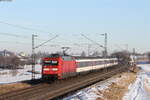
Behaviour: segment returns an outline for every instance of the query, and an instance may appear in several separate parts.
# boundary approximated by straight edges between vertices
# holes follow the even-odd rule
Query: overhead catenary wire
[[[0,32],[0,35],[13,37],[17,38],[30,39],[31,39],[31,36],[20,35],[12,33]],[[42,38],[38,39],[38,38],[35,40],[41,41],[45,41],[47,39],[40,39]],[[3,41],[2,40],[2,42],[3,42]]]
[[[21,38],[27,39],[31,39],[31,37],[30,36],[20,35],[12,33],[10,33],[0,32],[0,35],[8,36],[12,37]],[[12,43],[17,44],[30,45],[30,43],[24,43],[17,41],[5,41],[1,40],[0,43]],[[35,40],[45,41],[45,39],[37,39]]]
[[[42,46],[52,40],[56,38],[57,37],[59,36],[57,34],[56,36],[40,44],[34,47],[34,49],[38,48]]]
[[[93,40],[89,38],[83,34],[80,35],[82,36],[88,40],[101,47],[104,48],[104,47],[105,46],[101,45]]]
[[[31,37],[28,36],[21,35],[10,33],[8,33],[0,32],[0,35],[8,36],[21,38],[25,38],[26,39]]]
[[[16,41],[0,41],[0,43],[7,43],[11,44],[9,43],[19,44],[26,45],[30,45],[30,43],[24,43]]]
[[[52,33],[42,30],[31,28],[19,25],[9,23],[4,21],[0,21],[1,24],[3,24],[13,27],[19,28],[25,30],[32,31],[36,32],[34,31],[39,32],[41,32],[44,33],[42,32],[47,33],[53,34]]]

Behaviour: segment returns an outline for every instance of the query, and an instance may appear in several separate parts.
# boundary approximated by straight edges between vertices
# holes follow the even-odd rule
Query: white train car
[[[82,59],[76,60],[77,65],[76,72],[78,73],[94,70],[96,70],[109,67],[113,66],[118,64],[118,60],[115,58],[111,58],[109,59]]]

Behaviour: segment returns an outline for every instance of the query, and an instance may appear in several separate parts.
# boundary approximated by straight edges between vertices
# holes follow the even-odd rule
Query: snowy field
[[[0,69],[0,84],[5,84],[18,82],[26,80],[31,80],[32,76],[31,69],[32,71],[32,66],[30,65],[26,65],[25,64],[24,69],[12,70],[4,70]],[[36,79],[42,78],[41,77],[41,73],[40,75],[41,71],[41,65],[36,65],[35,68],[36,72],[40,73],[38,74],[36,74]]]
[[[112,83],[117,82],[121,79],[119,78],[111,78],[105,81],[100,82],[96,84],[82,90],[68,97],[61,99],[64,100],[96,100],[98,98],[103,98],[103,95],[99,92],[106,89],[112,84]]]
[[[138,65],[142,70],[137,74],[137,78],[136,78],[135,82],[128,87],[128,91],[122,98],[122,100],[150,100],[150,64],[148,65]],[[113,83],[111,82],[119,82],[120,79],[118,78],[113,78],[103,83],[101,83],[101,82],[89,87],[78,92],[68,97],[61,99],[64,100],[95,100],[100,97],[101,98],[103,98],[103,96],[100,92],[100,91],[105,90]],[[111,99],[112,98],[108,99],[111,100]]]
[[[138,73],[137,78],[135,82],[129,86],[129,92],[127,93],[126,94],[123,98],[123,100],[150,100],[150,65],[139,65],[137,66],[141,67],[142,71]]]

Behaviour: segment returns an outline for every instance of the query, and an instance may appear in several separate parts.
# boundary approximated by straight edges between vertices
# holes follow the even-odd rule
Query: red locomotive
[[[115,65],[117,65],[118,64],[117,59],[113,58],[109,59],[91,58],[93,59],[89,58],[83,59],[75,59],[74,57],[68,56],[61,56],[57,54],[52,54],[51,56],[43,58],[42,73],[42,78],[45,79],[62,79],[73,76],[77,75],[79,73],[87,72],[93,70],[97,70],[101,69],[105,67],[109,67]]]

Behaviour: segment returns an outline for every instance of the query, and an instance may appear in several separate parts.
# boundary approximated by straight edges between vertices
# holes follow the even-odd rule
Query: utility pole
[[[129,45],[128,44],[124,44],[125,46],[125,51],[127,51],[128,53],[129,49]]]
[[[133,61],[135,65],[136,63],[136,51],[134,47],[133,49]]]
[[[37,37],[37,35],[32,34],[32,80],[36,79],[35,78],[35,42],[34,44],[35,40],[35,37]]]
[[[107,33],[103,33],[105,34],[100,34],[105,37],[104,42],[104,58],[107,58],[108,54],[107,48],[108,38]]]
[[[37,35],[32,34],[32,80],[36,79],[35,78],[35,49],[36,49],[40,47],[49,42],[57,37],[59,36],[57,35],[54,37],[36,46],[35,45],[35,37],[37,37]]]
[[[105,33],[105,57],[106,59],[108,55],[107,52],[108,54],[107,47],[107,33]]]
[[[6,69],[7,64],[6,66],[6,50],[4,50],[4,56],[3,54],[4,58],[4,66]]]
[[[90,56],[90,52],[91,44],[88,44],[88,58]]]
[[[107,33],[105,33],[103,34],[105,38],[104,41],[104,57],[106,60],[107,56]],[[106,69],[106,70],[103,70],[107,72],[107,68],[106,65],[106,61],[103,62],[105,62],[104,66]]]
[[[105,51],[108,49],[104,47],[107,47],[107,42],[106,43],[105,41],[105,46],[102,45],[89,38],[83,34],[80,35],[82,36],[88,40],[92,42],[102,48],[106,50]],[[106,41],[107,41],[107,37],[106,36]],[[105,34],[100,34],[103,35]],[[89,45],[89,47],[90,47],[90,46]]]

